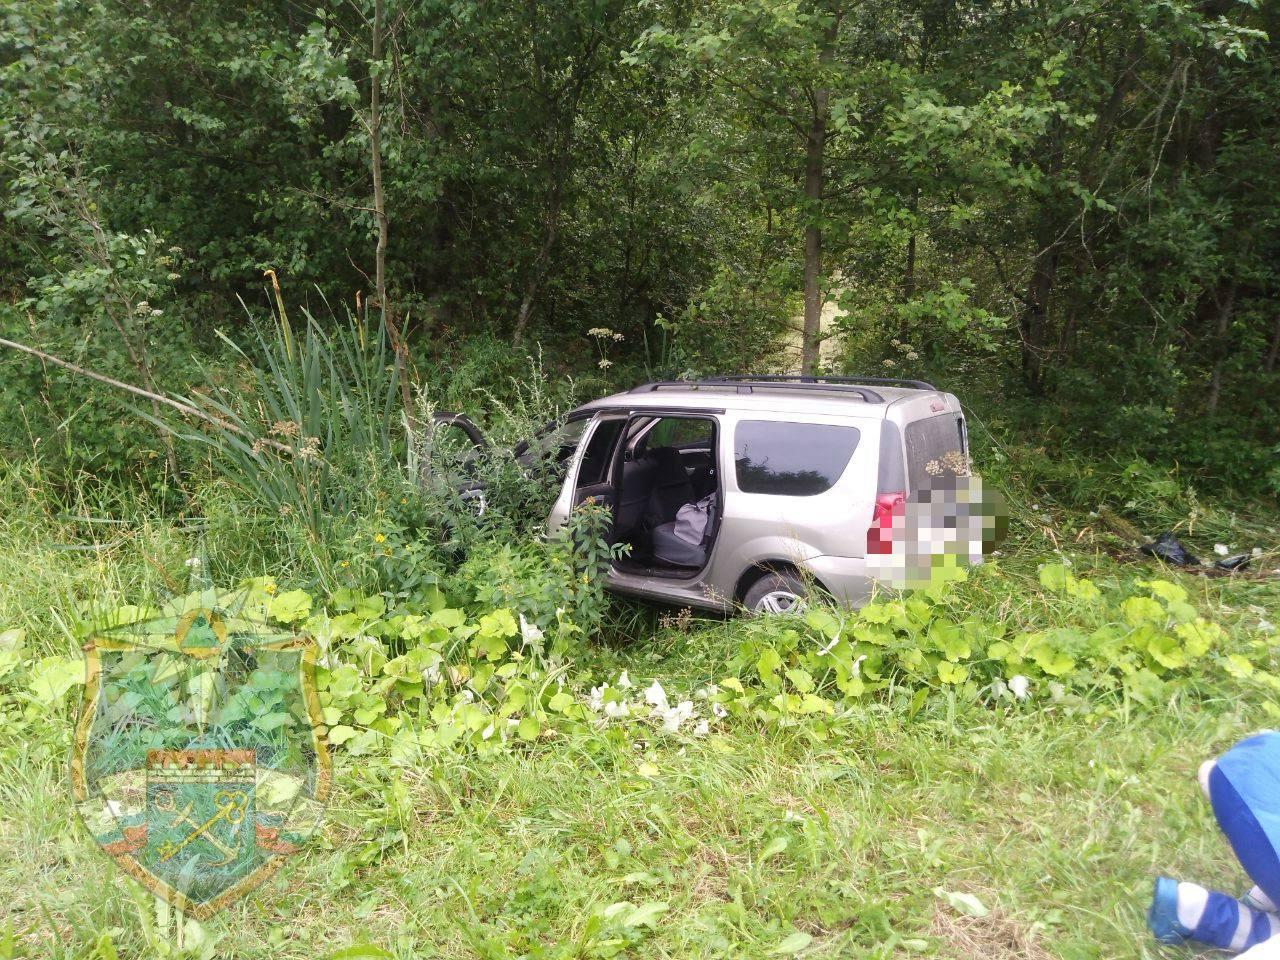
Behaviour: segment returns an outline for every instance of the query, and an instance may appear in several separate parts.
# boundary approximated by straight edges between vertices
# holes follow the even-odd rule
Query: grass
[[[876,703],[840,715],[826,739],[741,724],[707,740],[637,740],[605,735],[546,742],[533,752],[486,759],[450,754],[427,766],[405,770],[342,759],[320,845],[186,938],[190,956],[324,958],[352,945],[375,944],[392,957],[809,957],[1144,958],[1181,955],[1155,947],[1142,924],[1152,875],[1163,872],[1241,892],[1249,885],[1218,832],[1193,780],[1198,763],[1267,721],[1263,704],[1225,687],[1216,695],[1134,714],[1114,706],[1038,703],[992,711],[936,697],[912,719]],[[174,956],[166,941],[148,942],[153,906],[97,849],[74,817],[67,775],[71,714],[67,709],[45,723],[39,739],[15,744],[0,727],[0,876],[19,956],[71,958]],[[51,515],[37,475],[11,467],[0,490],[0,628],[23,626],[36,653],[69,652],[72,640],[58,624],[75,605],[103,592],[133,599],[158,587],[197,543],[202,528],[159,520],[143,505],[85,499]],[[612,625],[614,639],[584,652],[583,661],[604,674],[621,669],[681,686],[706,681],[727,655],[733,627],[712,619],[664,628],[657,611],[625,604]],[[1280,592],[1274,579],[1178,577],[1201,607],[1234,631],[1260,639],[1259,619],[1280,623]],[[1055,542],[1022,519],[1016,548],[1002,560],[1003,593],[974,583],[967,603],[995,605],[1012,619],[1035,616],[1034,570]],[[1071,545],[1076,565],[1098,580],[1149,577],[1151,564],[1116,560],[1086,515],[1074,512],[1044,526]],[[270,549],[239,545],[219,563],[246,576],[275,561]],[[1266,536],[1268,518],[1238,523],[1203,508],[1216,538]],[[946,898],[957,893],[974,895],[990,912],[968,916]]]
[[[647,751],[659,774],[643,777],[625,748],[592,754],[573,744],[477,764],[456,758],[394,778],[390,771],[343,769],[324,833],[329,849],[311,854],[206,925],[220,956],[311,958],[350,943],[375,942],[397,957],[609,956],[601,941],[585,934],[591,912],[620,901],[668,904],[652,929],[636,931],[635,957],[767,956],[797,931],[810,935],[813,956],[891,957],[910,952],[949,957],[1152,957],[1159,954],[1143,933],[1141,913],[1152,873],[1167,872],[1242,890],[1247,884],[1215,830],[1194,783],[1195,767],[1257,722],[1238,704],[1223,703],[1134,718],[935,711],[910,723],[872,709],[846,720],[831,743],[816,745],[750,731],[715,741]],[[121,955],[141,955],[137,910],[116,871],[71,822],[63,759],[56,751],[40,762],[18,764],[0,790],[7,816],[0,840],[11,913],[33,956],[86,957],[103,931],[113,931]],[[982,920],[959,916],[934,890],[975,894],[992,912]]]

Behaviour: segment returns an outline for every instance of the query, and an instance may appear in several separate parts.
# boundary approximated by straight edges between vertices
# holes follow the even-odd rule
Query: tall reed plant
[[[300,331],[296,331],[282,303],[269,329],[256,328],[247,348],[219,334],[244,362],[240,381],[227,386],[206,370],[209,385],[180,398],[208,418],[197,429],[185,424],[163,423],[183,440],[208,447],[221,476],[251,499],[303,524],[319,540],[332,521],[370,509],[374,495],[388,483],[405,484],[404,457],[408,447],[398,367],[382,317],[347,315],[325,327],[307,310]]]

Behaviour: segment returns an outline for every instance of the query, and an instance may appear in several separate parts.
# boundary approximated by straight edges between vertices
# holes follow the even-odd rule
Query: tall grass
[[[195,430],[186,425],[163,424],[184,440],[211,449],[220,479],[237,487],[247,498],[301,522],[318,541],[334,518],[348,517],[370,506],[370,499],[387,477],[402,482],[408,442],[399,375],[385,322],[367,323],[351,314],[324,327],[309,311],[299,338],[282,307],[277,321],[268,332],[255,329],[250,350],[224,337],[243,362],[244,383],[219,387],[213,371],[206,371],[210,386],[180,399],[208,415],[206,429]]]

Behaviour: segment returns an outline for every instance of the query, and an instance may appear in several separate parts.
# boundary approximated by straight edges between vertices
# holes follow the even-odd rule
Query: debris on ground
[[[1166,531],[1157,536],[1155,540],[1139,547],[1140,552],[1154,557],[1175,566],[1196,566],[1200,563],[1199,559],[1190,553],[1171,531]]]
[[[1231,556],[1224,557],[1213,564],[1215,568],[1228,571],[1233,571],[1245,569],[1250,563],[1252,559],[1251,554],[1239,554]]]

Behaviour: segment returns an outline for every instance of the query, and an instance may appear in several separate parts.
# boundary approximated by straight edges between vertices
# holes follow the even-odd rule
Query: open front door
[[[577,454],[549,519],[549,529],[553,532],[563,526],[573,508],[588,499],[607,505],[612,512],[615,508],[615,488],[612,476],[612,466],[616,447],[626,421],[625,417],[601,415],[590,421],[577,450]]]

